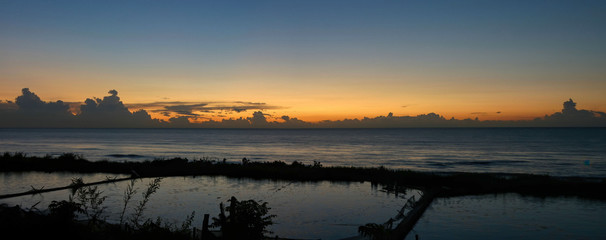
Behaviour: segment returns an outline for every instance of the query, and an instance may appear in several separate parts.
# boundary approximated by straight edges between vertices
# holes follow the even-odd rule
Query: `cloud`
[[[481,121],[477,118],[457,120],[453,118],[448,119],[436,113],[430,113],[413,116],[396,116],[392,113],[382,116],[331,121],[309,122],[285,115],[278,117],[262,112],[266,110],[283,108],[264,103],[239,101],[229,102],[181,102],[175,101],[132,104],[124,104],[118,95],[118,91],[112,90],[108,91],[109,95],[102,98],[89,98],[79,105],[79,111],[72,115],[74,106],[78,103],[66,103],[62,101],[50,102],[44,101],[28,88],[23,88],[20,96],[13,101],[0,101],[0,127],[123,127],[134,128],[147,127],[214,128],[397,128],[420,127],[606,127],[606,113],[597,111],[576,109],[576,103],[571,99],[564,102],[562,111],[531,120],[508,121],[504,120],[491,120]],[[255,111],[248,117],[233,118],[218,120],[212,120],[209,116],[217,116],[226,117],[226,112],[240,113],[248,110]],[[148,111],[157,112],[171,118],[166,122],[152,118]],[[485,115],[493,112],[474,112],[473,115]],[[133,113],[129,108],[137,108]]]
[[[157,127],[160,122],[156,119],[152,119],[150,115],[144,110],[140,110],[131,113],[127,107],[121,101],[116,90],[111,90],[107,92],[111,95],[103,97],[103,99],[95,98],[94,99],[88,98],[80,108],[80,114],[77,116],[78,120],[77,125],[85,127]]]
[[[239,101],[229,102],[182,102],[175,101],[171,102],[163,102],[143,103],[131,104],[125,105],[129,108],[135,108],[139,109],[143,108],[148,109],[153,112],[160,113],[166,116],[185,116],[198,117],[203,115],[206,113],[231,112],[239,113],[251,110],[256,111],[260,111],[274,109],[281,109],[284,107],[269,105],[265,103]]]
[[[564,102],[562,111],[540,118],[535,119],[535,122],[540,122],[547,126],[559,127],[560,126],[574,126],[597,127],[602,127],[606,126],[606,113],[597,111],[585,110],[578,110],[576,107],[577,104],[571,99]]]
[[[15,103],[11,101],[4,101],[0,100],[0,112],[10,112],[15,111],[18,109],[18,105]]]
[[[210,112],[209,110],[205,108],[205,106],[209,105],[205,103],[201,103],[199,104],[182,105],[166,106],[165,105],[164,110],[159,110],[159,112],[166,113],[171,114],[169,113],[174,113],[178,115],[197,116],[201,115],[199,114],[194,113],[194,111],[201,112]]]
[[[47,113],[64,114],[68,114],[69,106],[62,101],[52,102],[45,102],[40,99],[37,95],[29,90],[29,88],[22,88],[22,95],[17,97],[15,102],[18,106],[18,111],[30,113]]]
[[[59,127],[65,124],[69,124],[73,122],[73,116],[69,110],[69,105],[62,101],[50,102],[43,101],[34,93],[29,90],[29,88],[23,88],[20,96],[16,97],[15,102],[9,101],[0,103],[0,110],[3,114],[0,120],[0,125],[4,127]]]
[[[180,128],[187,128],[195,126],[189,121],[189,117],[185,116],[181,116],[179,117],[174,117],[169,119],[169,124],[170,122],[171,127]]]
[[[253,113],[253,116],[248,118],[248,119],[250,122],[252,127],[266,127],[268,126],[268,122],[265,116],[268,114],[265,114],[260,111],[257,111]]]

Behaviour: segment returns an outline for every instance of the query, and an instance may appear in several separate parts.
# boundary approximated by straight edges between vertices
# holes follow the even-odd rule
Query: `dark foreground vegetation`
[[[16,235],[23,239],[59,238],[64,239],[175,239],[199,239],[204,235],[204,239],[264,239],[267,226],[271,225],[273,216],[269,214],[267,203],[250,200],[239,201],[235,198],[230,199],[229,207],[220,206],[221,214],[213,219],[214,223],[207,225],[220,230],[220,235],[213,234],[207,229],[198,230],[190,228],[192,216],[184,221],[182,226],[167,225],[159,218],[155,220],[141,218],[146,202],[159,186],[161,177],[178,176],[219,175],[231,177],[299,181],[367,181],[396,192],[410,188],[422,189],[429,196],[427,204],[435,197],[446,197],[464,195],[510,192],[541,197],[552,196],[569,196],[606,200],[606,178],[554,177],[542,175],[479,173],[435,173],[388,169],[383,167],[368,168],[348,167],[324,167],[318,161],[309,166],[296,161],[289,164],[281,161],[269,162],[254,162],[244,159],[238,164],[218,160],[178,158],[140,162],[89,161],[75,154],[66,154],[56,157],[38,157],[17,153],[4,153],[0,158],[0,172],[18,172],[29,171],[128,174],[132,176],[124,194],[124,208],[118,224],[110,224],[100,219],[103,209],[102,204],[105,198],[95,187],[76,180],[68,187],[74,191],[68,201],[54,202],[50,205],[46,214],[17,207],[0,206],[0,231]],[[392,239],[393,235],[405,236],[416,220],[409,221],[411,225],[400,224],[393,229],[392,222],[412,218],[418,219],[421,215],[403,214],[405,207],[413,213],[421,201],[408,201],[399,215],[384,224],[371,223],[359,228],[360,234],[375,239]],[[136,192],[133,188],[135,179],[154,178],[147,190],[143,192],[143,200],[137,204],[129,204],[129,200]],[[123,216],[128,206],[135,208],[132,216]],[[76,215],[85,216],[85,221],[77,220]]]
[[[94,185],[84,183],[81,178],[74,178],[69,186],[72,191],[67,200],[57,201],[52,201],[46,210],[39,210],[35,205],[24,210],[19,206],[10,207],[6,205],[0,205],[0,234],[20,239],[97,239],[134,240],[174,239],[179,240],[202,239],[207,240],[220,239],[227,240],[244,239],[259,240],[266,239],[265,234],[270,233],[267,229],[275,215],[270,215],[268,203],[254,200],[239,201],[234,197],[228,200],[229,206],[225,209],[222,202],[219,206],[220,214],[216,217],[212,217],[213,223],[209,225],[209,215],[205,214],[203,227],[199,230],[192,226],[195,212],[191,213],[180,226],[173,223],[169,223],[159,217],[154,220],[144,218],[143,213],[150,198],[159,189],[162,178],[154,178],[142,192],[142,199],[135,203],[131,203],[132,196],[138,193],[135,183],[139,178],[131,178],[124,192],[123,201],[123,206],[118,222],[106,222],[104,201],[108,198]],[[126,210],[132,207],[132,211]]]

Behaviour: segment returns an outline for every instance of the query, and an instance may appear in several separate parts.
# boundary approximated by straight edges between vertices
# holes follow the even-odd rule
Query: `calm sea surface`
[[[489,129],[360,129],[250,130],[204,129],[0,129],[0,152],[23,152],[29,155],[58,155],[64,153],[77,153],[90,160],[140,161],[174,157],[226,159],[233,162],[238,162],[245,157],[254,161],[284,161],[288,163],[295,161],[311,164],[315,161],[328,165],[374,167],[381,166],[392,168],[439,172],[450,171],[523,173],[546,174],[557,176],[579,176],[606,177],[606,128],[493,128]]]

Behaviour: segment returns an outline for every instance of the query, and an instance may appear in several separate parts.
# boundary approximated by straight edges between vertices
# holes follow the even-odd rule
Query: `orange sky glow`
[[[209,6],[199,3],[176,4],[152,3],[144,7],[129,3],[118,6],[75,3],[68,8],[55,4],[22,4],[17,1],[5,5],[0,15],[0,101],[14,101],[23,88],[28,88],[43,100],[71,102],[74,114],[87,98],[103,98],[110,89],[118,90],[121,101],[132,111],[144,109],[154,118],[167,120],[171,117],[189,116],[191,122],[250,117],[254,111],[263,111],[267,118],[279,121],[285,116],[311,122],[383,116],[392,113],[396,116],[413,116],[434,112],[446,118],[492,120],[527,120],[561,111],[563,102],[571,98],[583,109],[606,112],[606,39],[604,3],[576,4],[572,2],[518,4],[503,2],[488,3],[472,7],[457,3],[430,4],[405,2],[374,4],[366,2],[321,4],[311,1],[276,4],[244,3],[240,7],[221,3]],[[167,111],[161,103],[171,102],[182,111]],[[116,9],[132,9],[138,9],[130,15]],[[201,104],[209,104],[205,107],[181,106]],[[195,109],[189,113],[181,108]]]

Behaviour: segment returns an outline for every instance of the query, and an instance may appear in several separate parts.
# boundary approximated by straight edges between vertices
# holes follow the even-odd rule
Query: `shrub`
[[[220,227],[223,233],[224,239],[262,239],[265,233],[272,233],[265,228],[273,224],[272,220],[276,215],[268,215],[269,207],[267,207],[267,202],[258,202],[253,200],[239,201],[233,196],[229,199],[230,205],[225,211],[221,202],[220,207],[220,213],[218,217],[213,219],[212,227]],[[229,214],[229,216],[224,215],[226,210]]]

